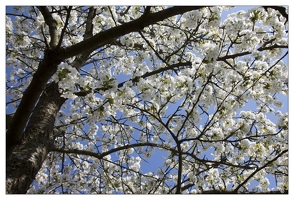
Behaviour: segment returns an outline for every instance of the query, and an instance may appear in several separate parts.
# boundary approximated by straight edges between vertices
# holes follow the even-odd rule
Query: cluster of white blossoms
[[[134,32],[116,39],[111,45],[95,51],[84,67],[79,71],[70,65],[70,59],[61,63],[50,81],[58,82],[61,96],[68,99],[57,115],[55,127],[65,132],[55,139],[56,146],[64,147],[69,152],[51,152],[28,192],[56,193],[64,191],[74,193],[174,193],[180,182],[182,188],[189,187],[182,193],[200,193],[205,190],[232,190],[242,184],[239,192],[257,191],[266,192],[270,190],[270,182],[266,175],[275,175],[277,185],[271,186],[281,191],[287,190],[288,157],[288,114],[281,111],[283,104],[279,97],[288,94],[288,67],[284,60],[286,47],[288,43],[285,22],[285,18],[272,9],[256,8],[231,14],[221,23],[222,7],[203,8],[164,20],[143,29],[140,34]],[[42,14],[32,15],[36,20],[27,26],[36,26],[36,33],[29,32],[28,28],[22,31],[21,16],[12,20],[7,16],[6,32],[9,37],[9,57],[6,64],[12,68],[8,86],[8,94],[12,100],[20,98],[22,94],[13,88],[23,87],[19,80],[34,71],[35,61],[29,60],[30,55],[42,54],[34,49],[26,55],[32,66],[28,67],[19,61],[22,57],[16,51],[27,52],[26,48],[40,43],[36,35],[44,31],[48,34]],[[98,7],[93,22],[94,34],[138,18],[144,9],[140,6],[106,7]],[[82,34],[85,28],[86,12],[80,7],[72,8],[68,31],[72,33],[64,36],[63,45],[71,45],[83,40]],[[55,13],[53,17],[60,25],[60,33],[66,16]],[[151,12],[157,12],[165,8],[152,6]],[[256,102],[256,108],[247,107],[250,100]],[[151,160],[159,151],[163,159]],[[178,63],[187,63],[176,67],[171,67]],[[271,118],[269,114],[276,114],[276,119]],[[254,187],[249,183],[256,180]],[[250,176],[250,181],[244,182]]]

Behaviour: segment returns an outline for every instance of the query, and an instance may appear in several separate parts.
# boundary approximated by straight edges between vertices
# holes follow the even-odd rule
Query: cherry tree
[[[288,191],[288,113],[280,111],[283,104],[279,97],[288,94],[288,69],[286,60],[288,53],[288,19],[287,8],[275,6],[260,6],[245,11],[241,10],[227,15],[225,21],[221,19],[222,13],[232,7],[218,6],[180,6],[176,7],[148,6],[76,6],[20,7],[15,6],[12,11],[6,13],[6,88],[7,92],[6,137],[6,193],[133,193],[169,194],[178,193],[284,193]],[[248,106],[249,101],[254,102],[254,106]],[[272,181],[276,187],[269,187]]]

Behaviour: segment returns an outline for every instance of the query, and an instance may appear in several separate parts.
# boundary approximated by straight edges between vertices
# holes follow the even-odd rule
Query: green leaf
[[[125,94],[125,91],[123,90],[119,92],[118,91],[118,96],[121,96]]]
[[[110,88],[113,86],[110,84],[114,84],[112,82],[116,79],[112,78],[109,78],[107,75],[106,78],[107,76],[107,80],[103,81],[102,86],[106,88]]]
[[[267,83],[265,87],[263,88],[267,89],[270,89],[273,85],[271,83]]]
[[[115,182],[114,185],[115,188],[118,188],[119,187],[119,183],[117,182]]]
[[[104,110],[104,107],[102,106],[101,105],[98,109],[98,110],[101,114]]]
[[[111,97],[110,98],[109,96],[108,101],[111,106],[114,102],[114,99]]]
[[[242,130],[245,126],[244,122],[242,125],[241,123],[240,129]]]
[[[183,83],[180,83],[177,87],[180,89],[186,87],[186,85],[183,81]]]
[[[239,175],[238,173],[237,177],[239,182],[242,182],[244,179],[244,177]]]
[[[85,88],[86,91],[92,90],[91,86],[90,88],[90,83],[88,83]]]
[[[169,82],[167,78],[165,78],[161,81],[165,84],[168,84]]]
[[[65,69],[62,69],[62,70],[58,72],[59,81],[60,80],[61,80],[67,77],[69,73],[69,70]]]
[[[259,11],[255,10],[254,12],[253,10],[253,13],[250,19],[254,24],[259,18],[260,20],[260,15],[261,11]]]

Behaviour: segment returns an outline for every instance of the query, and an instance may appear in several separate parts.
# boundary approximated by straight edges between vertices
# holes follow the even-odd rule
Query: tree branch
[[[92,51],[101,47],[107,44],[115,38],[125,35],[129,33],[141,30],[145,27],[158,22],[175,15],[182,14],[186,12],[198,9],[205,7],[206,6],[176,6],[160,11],[156,13],[148,13],[149,8],[147,7],[143,15],[139,18],[130,22],[122,24],[122,25],[111,28],[105,31],[101,32],[90,38],[66,48],[61,52],[61,58],[65,59],[79,54],[86,50]]]
[[[250,178],[252,178],[256,173],[265,168],[270,164],[277,160],[280,157],[285,153],[289,151],[287,150],[285,150],[283,151],[274,158],[261,167],[256,169],[253,173],[248,176],[244,181],[235,188],[233,192],[237,193],[240,188],[250,180]]]
[[[57,27],[57,23],[55,19],[52,16],[47,7],[43,6],[38,6],[38,8],[42,14],[44,18],[45,22],[48,26],[49,27],[49,31],[51,39],[50,44],[50,48],[53,49],[58,45],[58,40]]]
[[[69,21],[71,9],[72,9],[72,6],[68,6],[70,7],[67,9],[67,14],[65,23],[63,28],[61,34],[57,47],[57,48],[61,48],[59,47],[61,46],[65,31],[67,27]]]
[[[288,20],[288,14],[286,12],[286,8],[281,6],[262,6],[267,12],[268,8],[271,8],[280,12],[282,16],[286,18],[286,23]]]
[[[155,70],[151,72],[147,72],[141,76],[138,76],[129,80],[128,81],[132,81],[134,83],[138,82],[140,78],[146,78],[156,74],[158,74],[165,71],[174,69],[178,67],[185,66],[190,66],[193,64],[190,62],[186,62],[184,63],[178,63],[170,65],[169,65],[166,67],[165,67]],[[73,93],[78,96],[85,96],[91,92],[92,91],[81,91]],[[95,92],[103,91],[111,88],[102,87],[104,88],[95,88],[94,91]],[[127,81],[126,81],[119,83],[117,87],[119,88],[123,86]]]
[[[207,190],[205,191],[204,191],[200,194],[237,194],[233,191],[227,190]],[[245,194],[288,194],[288,190],[284,191],[286,192],[277,191],[261,192],[249,192]]]
[[[111,10],[110,6],[108,6],[109,11],[112,17],[113,22],[114,20],[115,26],[117,26],[117,23],[115,19]]]
[[[159,145],[158,144],[150,143],[137,143],[133,144],[130,144],[115,148],[112,149],[106,152],[102,153],[97,153],[85,150],[71,149],[61,148],[55,147],[51,149],[50,150],[50,151],[54,151],[62,153],[67,153],[67,154],[71,153],[76,154],[80,154],[94,157],[98,159],[101,159],[106,156],[119,151],[122,150],[123,150],[136,147],[148,146],[159,147]]]
[[[163,59],[160,55],[154,48],[142,33],[140,30],[139,33],[140,35],[148,45],[153,51],[158,58],[163,62],[166,64],[168,64],[166,61],[166,59]]]
[[[247,51],[245,52],[229,55],[227,55],[222,57],[218,57],[217,61],[224,61],[228,59],[234,59],[234,58],[243,56],[251,54],[252,52]],[[269,50],[277,48],[288,48],[288,46],[286,45],[278,45],[276,44],[271,46],[265,47],[261,47],[256,50],[260,51]]]
[[[6,114],[6,130],[8,128],[10,124],[13,117],[14,116],[10,114]]]
[[[175,142],[177,142],[178,156],[178,177],[177,181],[176,194],[180,194],[182,192],[181,189],[182,179],[182,175],[183,161],[181,148],[180,144],[182,144],[178,141]]]
[[[92,6],[91,8],[90,6],[88,16],[87,15],[86,27],[84,36],[84,40],[89,38],[93,36],[93,20],[95,16],[96,8],[95,10]]]
[[[89,12],[87,18],[85,31],[84,36],[84,40],[85,40],[93,36],[93,26],[92,22],[95,15],[96,10],[92,7],[90,7]],[[91,53],[91,51],[84,50],[81,54],[77,55],[75,59],[70,65],[78,70],[82,69],[81,68],[84,64],[88,58]]]

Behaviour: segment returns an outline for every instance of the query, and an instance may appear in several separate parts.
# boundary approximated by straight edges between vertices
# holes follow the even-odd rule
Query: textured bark
[[[53,132],[55,117],[62,104],[64,103],[65,99],[60,97],[58,90],[58,83],[50,83],[41,96],[38,104],[34,110],[29,123],[27,127],[21,144],[15,148],[11,157],[6,163],[6,187],[7,193],[26,193],[29,187],[42,165],[50,149],[50,147],[53,141],[50,140],[50,136]]]
[[[66,99],[61,97],[58,90],[58,83],[51,83],[41,87],[45,88],[35,108],[27,126],[20,145],[15,148],[10,148],[12,156],[6,160],[6,193],[22,194],[26,193],[47,156],[52,146],[54,138],[49,136],[53,136],[54,123],[56,115],[62,105]],[[81,54],[76,56],[76,59],[70,64],[78,70],[81,68],[90,55],[91,51],[86,50]],[[92,36],[92,21],[94,17],[95,11],[91,6],[89,13],[85,33],[85,39]],[[39,67],[46,66],[57,66],[59,53],[57,52],[56,57],[51,57],[51,59],[44,58]],[[48,73],[42,69],[42,74],[38,75],[37,80],[39,80],[41,76],[46,76],[47,80],[52,76],[52,70]],[[33,85],[34,87],[38,87],[38,85]],[[19,143],[18,141],[15,146]],[[44,84],[44,79],[42,83]]]
[[[49,145],[48,140],[41,138],[40,139],[32,140],[22,144],[18,146],[11,157],[9,161],[6,162],[6,193],[15,194],[25,194],[33,180],[40,168],[48,153]]]
[[[50,39],[51,37],[50,44],[50,49],[54,49],[57,45],[59,40],[58,39],[57,23],[56,19],[55,21],[54,19],[46,6],[38,6],[38,8],[42,14],[44,18],[45,22],[48,26],[49,27]]]
[[[30,116],[34,107],[40,96],[46,86],[46,84],[50,78],[57,70],[57,65],[61,62],[58,58],[57,52],[53,51],[49,51],[45,56],[43,60],[39,65],[38,69],[33,76],[33,78],[30,84],[24,93],[21,101],[16,112],[15,113],[11,121],[8,129],[6,135],[6,155],[7,159],[9,159],[14,149],[20,142],[23,136],[23,132]]]

